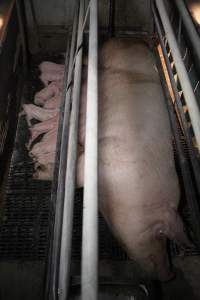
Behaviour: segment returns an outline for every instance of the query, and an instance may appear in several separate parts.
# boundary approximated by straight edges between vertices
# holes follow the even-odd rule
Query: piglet
[[[29,128],[31,136],[31,137],[27,146],[27,147],[29,150],[31,146],[35,139],[37,139],[40,135],[48,132],[54,129],[56,129],[57,131],[59,118],[58,113],[56,116],[51,119],[38,123]]]
[[[35,104],[40,105],[44,105],[45,101],[55,96],[59,95],[61,91],[60,86],[60,85],[54,82],[53,82],[35,94],[34,101]]]
[[[64,64],[57,64],[53,62],[47,61],[42,62],[39,66],[39,71],[40,69],[41,73],[52,72],[57,72],[64,71]]]
[[[57,116],[59,110],[58,109],[50,110],[50,109],[48,110],[37,106],[33,104],[24,104],[23,106],[23,110],[20,114],[20,116],[25,115],[27,120],[28,126],[30,127],[32,126],[31,121],[33,119],[40,121],[45,121],[53,118]]]
[[[62,98],[61,95],[57,95],[51,98],[46,101],[45,100],[44,107],[46,109],[59,109],[60,107]]]
[[[29,153],[30,156],[33,157],[37,160],[37,159],[41,154],[45,154],[49,153],[54,152],[56,151],[57,133],[57,128],[55,128],[49,131],[49,132],[45,134],[40,142],[35,144]]]
[[[40,77],[39,77],[42,82],[43,82],[44,86],[48,86],[49,83],[55,81],[59,81],[63,80],[64,76],[64,70],[62,71],[45,72],[41,73]]]

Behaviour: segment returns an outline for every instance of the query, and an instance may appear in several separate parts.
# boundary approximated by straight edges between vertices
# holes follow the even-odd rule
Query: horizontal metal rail
[[[81,294],[82,300],[94,300],[98,298],[97,293],[98,295],[98,5],[97,0],[91,0],[90,7],[89,39],[88,71],[87,103],[86,114],[86,129],[85,152],[84,189],[83,216],[82,252],[82,268],[81,272],[82,286]]]
[[[166,37],[168,41],[174,61],[176,66],[177,72],[181,87],[183,91],[186,103],[187,104],[189,113],[197,144],[199,152],[200,150],[200,113],[198,105],[192,88],[191,83],[188,77],[186,69],[182,60],[181,54],[175,37],[174,32],[167,13],[165,5],[163,0],[155,0],[157,8],[159,12],[159,15],[165,31]]]

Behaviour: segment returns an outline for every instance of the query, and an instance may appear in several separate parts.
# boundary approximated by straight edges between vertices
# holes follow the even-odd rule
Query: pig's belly
[[[134,256],[135,246],[143,233],[149,231],[149,235],[153,235],[153,230],[156,225],[168,220],[168,215],[169,211],[177,211],[179,196],[179,190],[177,177],[174,167],[174,163],[171,156],[166,153],[161,154],[159,149],[145,149],[139,148],[128,157],[123,155],[124,151],[124,147],[118,148],[117,142],[113,142],[112,137],[107,145],[100,146],[99,171],[99,185],[100,209],[109,225],[116,237],[122,241],[130,255]],[[109,155],[111,160],[104,160]]]

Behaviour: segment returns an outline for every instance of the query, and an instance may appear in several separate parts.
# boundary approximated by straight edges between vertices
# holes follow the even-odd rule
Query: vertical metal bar
[[[185,5],[183,0],[175,0],[175,3],[177,7],[181,17],[187,33],[187,35],[192,45],[192,51],[197,62],[199,70],[200,70],[200,38],[198,33],[193,22],[189,13]]]
[[[17,12],[19,25],[21,38],[22,49],[23,55],[22,60],[23,58],[23,65],[24,75],[26,75],[27,71],[27,47],[25,33],[23,20],[22,13],[22,8],[20,4],[21,1],[19,0],[17,0],[16,3]]]
[[[34,34],[34,38],[36,43],[36,48],[37,50],[41,48],[40,37],[39,38],[38,26],[35,12],[35,8],[34,5],[33,0],[29,0],[30,7],[32,16],[33,23],[33,27],[32,29]]]
[[[163,0],[155,0],[161,19],[163,26],[165,30],[166,36],[170,46],[172,54],[176,67],[181,86],[181,87],[183,91],[186,103],[188,107],[188,109],[196,140],[199,151],[200,151],[200,114],[199,109],[193,90],[190,82],[188,76],[186,69],[182,60],[180,51],[170,22]]]
[[[86,121],[86,130],[85,153],[84,189],[83,218],[82,250],[82,268],[81,272],[82,288],[82,300],[93,300],[97,299],[98,289],[98,213],[98,11],[97,0],[91,0],[90,9],[90,21],[89,46],[88,69],[88,81],[87,98]]]
[[[110,37],[114,36],[115,22],[115,0],[110,0],[109,11],[109,20],[108,31],[110,32],[108,32]]]
[[[73,221],[74,199],[76,179],[77,146],[78,140],[78,131],[79,109],[80,100],[81,82],[82,55],[83,52],[82,46],[76,56],[76,59],[74,73],[74,83],[72,95],[72,105],[70,121],[69,138],[68,145],[67,166],[65,180],[65,191],[64,200],[63,219],[61,239],[60,263],[59,272],[59,282],[58,287],[60,300],[66,300],[68,296],[70,269],[71,253],[72,239]],[[80,3],[79,20],[78,29],[77,46],[81,45],[83,40],[83,32],[82,30],[84,18],[84,5],[83,0],[81,0]]]
[[[179,17],[179,21],[178,32],[178,39],[179,45],[181,41],[181,37],[182,23],[182,19],[183,18]]]
[[[59,262],[60,247],[61,231],[62,222],[63,204],[65,185],[65,170],[67,162],[68,137],[69,131],[69,124],[70,110],[71,102],[70,104],[71,96],[71,86],[67,88],[71,79],[71,75],[73,67],[75,49],[76,47],[76,35],[78,23],[78,2],[75,8],[75,10],[71,41],[71,47],[69,57],[69,61],[67,64],[68,56],[66,52],[65,73],[65,77],[64,81],[65,87],[63,91],[63,103],[60,114],[61,115],[64,114],[63,119],[60,115],[59,127],[62,132],[60,138],[60,142],[58,141],[58,145],[57,149],[60,149],[59,172],[55,174],[58,176],[58,184],[56,194],[56,199],[55,208],[55,215],[53,239],[52,243],[52,247],[50,257],[49,276],[47,284],[47,290],[46,294],[49,295],[50,299],[57,299],[57,282]]]

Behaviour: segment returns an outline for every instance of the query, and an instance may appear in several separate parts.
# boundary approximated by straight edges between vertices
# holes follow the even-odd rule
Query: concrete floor
[[[200,300],[200,257],[196,257],[194,256],[192,257],[179,257],[174,259],[174,265],[176,269],[176,278],[170,282],[161,285],[161,289],[160,291],[161,295],[161,299],[166,300],[174,300],[178,299],[185,300]]]
[[[44,268],[44,264],[40,262],[24,263],[10,262],[8,263],[0,263],[0,300],[43,300]],[[155,300],[200,300],[200,257],[180,257],[173,260],[176,267],[176,278],[170,282],[161,285],[157,283]],[[102,285],[101,290],[100,300],[110,300],[117,299],[121,300],[132,299],[136,299],[130,293],[119,287],[113,292],[114,287],[103,287]],[[71,299],[76,300],[80,299],[78,288],[72,295]],[[141,298],[136,298],[140,300],[144,298],[141,292]]]

